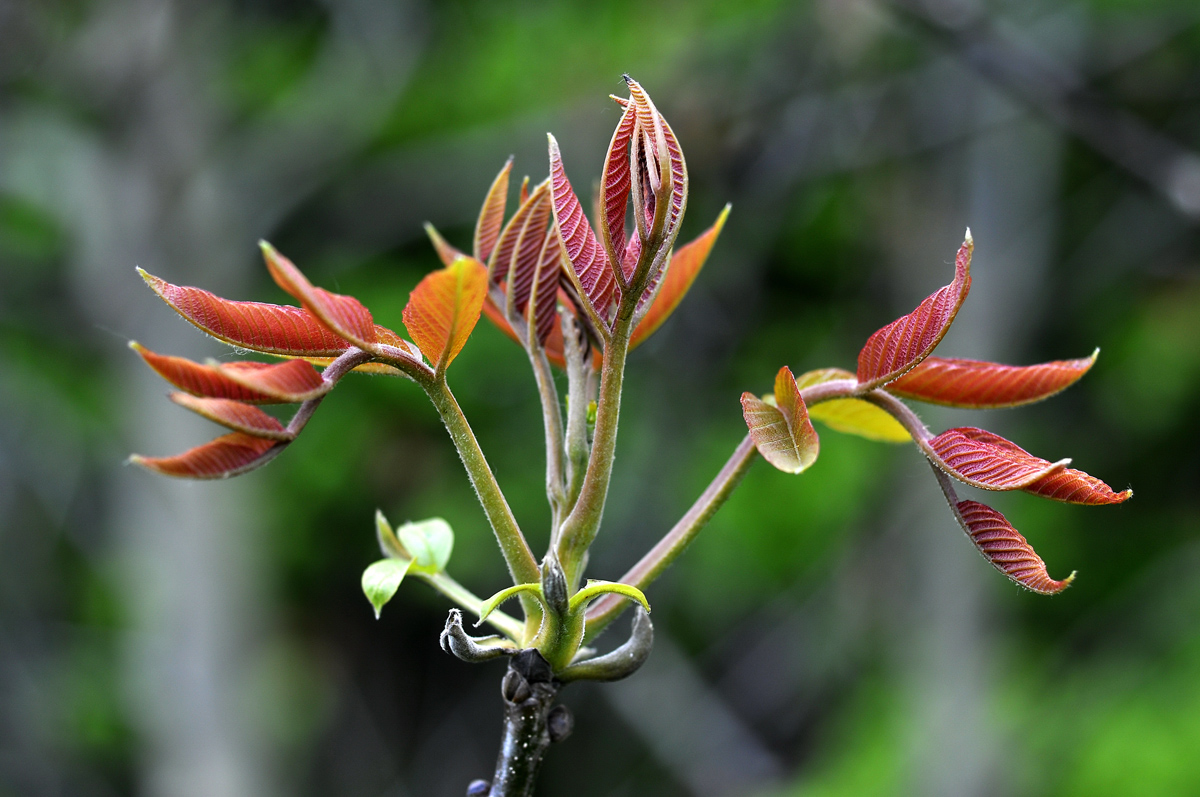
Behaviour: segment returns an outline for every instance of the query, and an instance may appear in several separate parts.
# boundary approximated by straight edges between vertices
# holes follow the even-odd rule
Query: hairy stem
[[[590,363],[587,356],[590,352],[587,338],[572,313],[562,313],[562,326],[564,341],[564,356],[568,378],[566,437],[566,492],[563,511],[570,512],[579,496],[586,472],[590,449],[587,428],[587,409],[593,395]],[[557,523],[553,531],[551,549],[556,548],[559,529]]]
[[[443,571],[429,574],[417,573],[421,578],[437,591],[478,618],[481,613],[482,600]],[[486,622],[505,635],[520,643],[525,630],[525,624],[510,615],[495,609],[488,617]]]
[[[563,422],[558,393],[551,368],[544,352],[533,339],[528,348],[529,355],[542,404],[546,444],[546,489],[553,516],[552,529],[556,529],[560,520],[560,513],[564,511],[565,496]]]

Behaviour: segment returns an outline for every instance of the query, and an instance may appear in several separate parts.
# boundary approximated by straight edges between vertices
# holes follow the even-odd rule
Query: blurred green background
[[[618,110],[605,96],[634,74],[671,122],[687,155],[692,187],[682,240],[700,233],[730,200],[731,220],[685,305],[631,361],[616,479],[589,575],[615,579],[689,506],[744,432],[737,399],[742,390],[767,391],[776,368],[850,367],[865,336],[945,283],[965,226],[977,241],[972,295],[939,353],[1022,363],[1103,353],[1082,383],[1045,404],[999,413],[923,409],[931,427],[982,425],[1138,494],[1126,505],[1101,509],[1056,505],[1020,494],[989,499],[1032,541],[1056,578],[1078,569],[1076,585],[1052,600],[1020,591],[987,565],[957,529],[918,453],[823,431],[820,462],[799,478],[759,465],[686,556],[650,591],[659,637],[649,665],[629,682],[566,690],[578,728],[548,759],[541,794],[607,797],[642,795],[1167,795],[1200,793],[1200,158],[1200,6],[1190,0],[814,0],[810,2],[405,2],[382,0],[0,0],[0,795],[461,795],[469,779],[489,775],[500,730],[499,665],[470,667],[444,655],[435,643],[448,607],[418,583],[406,584],[376,622],[357,581],[376,556],[371,517],[381,507],[394,522],[443,515],[458,532],[451,572],[481,595],[503,586],[504,568],[447,437],[414,384],[365,376],[345,380],[292,449],[268,468],[227,483],[177,483],[122,465],[127,453],[170,454],[209,439],[217,430],[163,399],[165,388],[125,347],[127,339],[190,358],[234,356],[175,317],[136,277],[134,266],[232,298],[284,301],[259,262],[255,241],[267,237],[321,286],[362,297],[380,323],[398,328],[409,289],[437,263],[420,227],[427,219],[465,248],[482,194],[510,152],[518,175],[545,176],[545,131],[554,131],[581,194],[597,176]],[[532,379],[519,349],[482,321],[450,379],[534,547],[546,544],[541,437]]]

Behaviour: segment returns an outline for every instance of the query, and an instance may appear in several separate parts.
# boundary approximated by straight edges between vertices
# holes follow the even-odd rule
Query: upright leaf
[[[168,476],[197,479],[215,479],[232,477],[260,467],[276,455],[287,443],[253,436],[238,432],[232,432],[177,456],[157,458],[134,455],[129,458],[129,462]]]
[[[967,295],[970,285],[970,265],[973,242],[969,230],[956,258],[955,277],[951,284],[930,295],[911,313],[878,330],[867,341],[858,357],[857,379],[866,387],[871,388],[888,383],[913,368],[932,352],[945,335]]]
[[[510,156],[492,184],[482,206],[476,226],[473,244],[475,259],[486,263],[494,247],[502,226],[506,207],[510,176],[513,160]]]
[[[655,146],[654,153],[660,156],[665,155],[665,163],[658,164],[663,176],[659,181],[665,185],[667,171],[671,174],[670,184],[671,192],[664,230],[664,246],[669,247],[677,234],[686,206],[688,191],[688,175],[682,150],[672,129],[650,100],[649,96],[637,82],[625,76],[631,95],[632,104],[636,106],[639,123],[643,130],[653,135]],[[663,146],[658,146],[660,139]]]
[[[632,104],[626,103],[606,154],[601,180],[600,212],[598,221],[601,238],[610,260],[616,259],[624,251],[626,244],[625,226],[630,190],[631,171],[630,166],[630,142],[634,131],[636,119],[635,109]]]
[[[424,569],[435,572],[444,571],[453,550],[454,536],[452,529],[446,521],[440,518],[433,518],[424,521],[405,523],[396,530],[396,535],[405,550],[413,557],[416,564]]]
[[[569,273],[580,294],[590,305],[596,319],[607,327],[616,287],[612,267],[604,250],[598,242],[565,173],[557,140],[550,134],[549,139],[551,197],[554,218],[566,258],[571,265]]]
[[[524,312],[533,288],[533,283],[541,256],[547,239],[547,226],[551,213],[548,192],[541,195],[543,201],[528,203],[536,207],[522,220],[521,228],[512,248],[512,254],[508,269],[508,278],[507,295],[514,310],[519,314]]]
[[[322,323],[337,335],[361,349],[370,351],[378,339],[371,313],[355,298],[332,293],[312,285],[294,264],[265,241],[259,241],[266,264],[273,278],[280,287],[295,298]]]
[[[546,234],[536,268],[529,301],[528,324],[533,333],[538,344],[544,347],[557,328],[561,340],[561,330],[559,317],[557,311],[557,302],[562,272],[562,258],[557,232],[553,229],[549,229]]]
[[[800,473],[815,462],[819,453],[819,438],[809,419],[808,412],[790,369],[784,367],[778,372],[775,385],[774,406],[747,392],[742,397],[743,414],[753,441],[760,454],[775,467],[788,473]]]
[[[445,240],[431,223],[426,222],[424,228],[435,250],[444,266],[451,266],[457,259],[467,256],[462,252],[454,247]]]
[[[953,508],[957,519],[971,540],[994,567],[1016,583],[1032,591],[1047,595],[1056,594],[1067,588],[1074,579],[1074,572],[1061,581],[1050,578],[1045,564],[1027,541],[1007,520],[1003,515],[984,504],[968,500],[956,502]]]
[[[158,354],[132,341],[129,346],[156,372],[175,387],[197,396],[227,399],[255,404],[290,403],[300,400],[293,397],[294,393],[309,394],[323,384],[321,378],[307,362],[296,360],[274,364],[251,362],[240,362],[223,365],[200,365],[184,358]]]
[[[487,294],[487,273],[483,266],[473,259],[464,257],[456,260],[450,266],[427,275],[412,292],[403,313],[403,320],[409,332],[424,355],[439,372],[443,372],[458,354],[477,323]]]
[[[541,240],[540,232],[544,232],[550,213],[550,192],[548,180],[537,185],[505,226],[488,262],[488,271],[491,282],[498,284],[506,284],[509,272],[520,259],[529,257],[528,248],[533,247],[532,257],[536,259]],[[536,237],[537,243],[531,243]]]
[[[1072,360],[1056,361],[1029,366],[1014,366],[971,360],[930,357],[889,385],[887,390],[900,396],[931,403],[957,407],[985,409],[1017,406],[1043,400],[1069,387],[1090,370],[1098,355],[1098,348],[1091,357]]]
[[[248,435],[270,440],[292,440],[295,435],[287,430],[279,421],[256,407],[240,402],[228,399],[199,397],[180,392],[173,392],[168,396],[173,402],[232,430],[242,432]]]

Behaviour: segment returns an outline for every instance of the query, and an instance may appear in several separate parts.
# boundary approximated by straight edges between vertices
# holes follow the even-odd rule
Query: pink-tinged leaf
[[[681,247],[672,254],[661,285],[637,326],[631,338],[630,348],[635,347],[656,331],[674,311],[688,291],[705,263],[727,219],[731,205],[726,205],[716,222],[696,239]]]
[[[454,247],[445,240],[431,223],[426,222],[424,228],[444,266],[451,266],[459,257],[467,257],[464,253]]]
[[[605,160],[601,180],[600,214],[598,220],[601,238],[610,259],[617,257],[624,248],[626,215],[630,192],[630,143],[636,124],[636,113],[633,105],[627,103],[613,135]]]
[[[503,222],[506,207],[510,173],[514,157],[510,156],[502,169],[495,179],[484,201],[476,226],[474,240],[474,255],[479,261],[486,262],[497,241]]]
[[[253,393],[267,396],[275,403],[299,403],[328,393],[334,385],[324,381],[321,376],[311,364],[303,360],[292,360],[276,364],[264,364],[248,362],[237,362],[226,364],[210,363],[208,367],[215,369],[218,374],[244,387]]]
[[[927,357],[944,337],[968,293],[971,280],[969,272],[973,245],[969,230],[956,258],[955,277],[951,284],[930,295],[911,313],[878,330],[869,338],[858,357],[857,379],[867,388],[877,387],[900,377]]]
[[[955,478],[982,489],[1007,491],[1025,488],[1047,475],[1062,468],[1069,460],[1053,463],[1030,454],[1006,439],[985,430],[971,427],[949,429],[930,440],[929,445],[936,457],[937,464]]]
[[[524,218],[514,244],[508,271],[508,279],[507,294],[513,307],[518,314],[524,313],[533,288],[533,283],[541,256],[547,240],[548,229],[547,225],[551,214],[548,192],[541,196],[544,201],[536,202],[536,206]],[[557,236],[552,240],[557,247]],[[548,230],[553,235],[553,229]]]
[[[548,181],[544,181],[536,186],[525,202],[521,204],[500,235],[488,265],[489,278],[493,283],[504,284],[511,268],[517,263],[530,258],[529,249],[532,248],[532,258],[535,262],[550,213],[550,190]],[[538,228],[540,222],[540,229],[534,234],[528,234]],[[535,237],[537,243],[531,243]]]
[[[312,285],[294,264],[264,240],[260,244],[267,267],[273,278],[280,287],[295,298],[322,323],[337,335],[361,349],[370,351],[377,341],[376,328],[370,312],[355,298],[332,293]]]
[[[528,323],[539,345],[544,347],[556,328],[561,332],[557,306],[557,302],[562,272],[562,256],[556,231],[551,229],[546,232],[542,249],[540,253],[529,299]]]
[[[412,292],[403,313],[404,323],[421,351],[438,372],[443,372],[458,354],[477,323],[487,294],[487,272],[480,262],[463,256],[447,267],[427,275]]]
[[[233,432],[177,456],[159,458],[134,455],[130,457],[130,462],[168,476],[197,479],[220,479],[238,475],[261,466],[274,457],[286,443],[249,435],[239,432]]]
[[[819,453],[819,438],[809,419],[807,410],[790,369],[784,367],[778,372],[775,385],[774,406],[747,392],[742,397],[743,414],[753,441],[760,454],[775,467],[788,473],[800,473],[815,462]]]
[[[1025,538],[1012,526],[1002,514],[979,502],[964,500],[957,503],[954,507],[956,518],[974,544],[994,567],[1016,583],[1030,590],[1041,594],[1050,595],[1061,592],[1074,580],[1074,573],[1062,580],[1055,580],[1050,577],[1045,564]]]
[[[151,368],[172,385],[197,396],[220,398],[252,403],[288,403],[274,396],[251,388],[240,382],[230,378],[230,370],[252,371],[283,367],[296,368],[296,362],[312,371],[312,367],[299,360],[278,364],[255,363],[251,362],[236,363],[221,367],[199,364],[183,358],[158,354],[132,341],[130,346]]]
[[[1079,470],[1068,468],[1051,474],[1024,488],[1026,492],[1043,497],[1068,503],[1091,505],[1102,505],[1122,503],[1132,497],[1133,492],[1130,488],[1120,492],[1114,492],[1106,483]]]
[[[526,202],[530,193],[529,188],[530,178],[526,175],[522,181],[519,191],[518,200],[518,207]]]
[[[648,95],[638,83],[627,76],[625,78],[630,90],[632,103],[635,107],[641,128],[656,139],[661,138],[671,176],[671,193],[667,217],[664,226],[664,246],[670,246],[677,233],[685,210],[688,191],[688,175],[682,150],[670,126],[654,106]],[[656,146],[653,153],[656,157],[660,154]],[[659,181],[666,184],[665,174]],[[647,152],[645,157],[650,157],[651,153]]]
[[[888,385],[889,392],[908,398],[947,406],[983,409],[1012,407],[1043,400],[1063,390],[1076,382],[1092,367],[1098,354],[1098,349],[1091,357],[1072,360],[1056,361],[1028,366],[1013,366],[972,360],[929,357],[910,371]]]
[[[168,396],[172,401],[214,422],[233,430],[255,437],[271,440],[290,440],[294,438],[294,434],[290,432],[276,419],[256,407],[240,402],[228,399],[196,397],[187,393],[173,392]]]
[[[549,141],[551,198],[555,223],[566,258],[571,266],[569,274],[581,296],[589,303],[596,319],[606,327],[616,288],[612,267],[604,250],[597,240],[565,173],[558,144],[551,134]]]
[[[226,300],[198,288],[174,285],[138,269],[148,286],[186,320],[222,342],[259,352],[283,356],[306,357],[337,356],[346,350],[349,344],[324,326],[313,315],[303,308],[253,302],[239,302]]]

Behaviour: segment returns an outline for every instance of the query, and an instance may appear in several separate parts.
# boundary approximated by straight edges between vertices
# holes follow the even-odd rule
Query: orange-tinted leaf
[[[551,198],[554,218],[567,261],[572,265],[569,273],[580,294],[589,303],[596,318],[606,326],[615,294],[615,279],[606,253],[597,240],[565,173],[558,144],[551,134],[549,141]]]
[[[996,408],[1017,406],[1042,400],[1064,390],[1083,376],[1093,365],[1098,354],[1098,350],[1089,358],[1050,362],[1028,366],[1014,366],[964,359],[949,359],[930,357],[889,385],[887,390],[900,396],[931,403],[968,408]]]
[[[1051,474],[1024,488],[1026,492],[1043,497],[1068,503],[1099,505],[1122,503],[1132,497],[1133,492],[1130,488],[1120,492],[1114,492],[1106,483],[1079,470],[1068,468]]]
[[[130,462],[168,476],[198,479],[212,479],[225,478],[241,474],[261,466],[274,457],[287,443],[248,435],[240,432],[233,432],[174,457],[157,458],[134,455],[130,457]]]
[[[244,370],[263,369],[291,365],[291,363],[273,364],[245,362],[222,367],[202,365],[183,358],[158,354],[132,341],[129,346],[141,356],[148,365],[169,383],[194,395],[207,397],[222,398],[251,403],[287,403],[277,397],[249,388],[241,382],[230,379],[228,369],[240,368]],[[303,364],[303,360],[291,361]]]
[[[412,292],[403,313],[405,325],[423,354],[437,370],[443,371],[456,357],[478,321],[487,293],[487,273],[482,264],[472,258],[462,257],[447,267],[427,275]]]
[[[660,288],[636,328],[631,338],[630,348],[635,347],[656,331],[673,312],[685,296],[708,257],[727,219],[731,205],[726,205],[716,222],[696,239],[678,249],[672,255]]]
[[[876,387],[890,382],[914,367],[929,355],[946,334],[969,290],[971,280],[969,272],[973,243],[969,230],[956,258],[955,277],[951,284],[930,295],[911,313],[878,330],[867,341],[858,357],[857,379],[866,387]]]
[[[1074,573],[1062,580],[1055,580],[1050,577],[1045,564],[1027,541],[1007,520],[1002,514],[979,502],[964,500],[956,503],[954,507],[956,518],[974,544],[993,566],[1019,585],[1038,593],[1048,595],[1062,592],[1074,579]]]
[[[1064,466],[1069,460],[1053,463],[1030,454],[1006,439],[985,430],[971,427],[946,430],[930,440],[929,444],[941,467],[954,477],[971,485],[989,490],[1012,490],[1025,488]]]
[[[450,266],[456,259],[467,256],[454,247],[445,240],[431,223],[426,222],[424,228],[444,266]]]
[[[303,308],[253,302],[239,302],[226,300],[198,288],[173,285],[138,268],[139,273],[154,292],[185,319],[205,332],[223,342],[259,352],[283,356],[336,356],[346,350],[349,344],[324,326],[313,315]]]
[[[529,186],[530,178],[526,175],[522,181],[519,191],[518,202],[518,207],[527,201],[529,194]]]
[[[474,240],[474,255],[480,262],[487,262],[502,227],[506,207],[510,173],[513,161],[511,155],[495,179],[484,201],[476,226]]]
[[[529,300],[528,323],[534,334],[539,345],[544,346],[556,328],[561,330],[557,310],[557,301],[562,271],[562,256],[557,233],[551,229],[547,231],[539,258]]]
[[[200,415],[226,427],[252,436],[272,440],[291,440],[295,436],[286,430],[279,421],[256,407],[240,402],[228,399],[196,397],[187,393],[173,392],[168,396],[172,401]]]
[[[312,285],[294,264],[264,240],[260,244],[269,271],[278,285],[295,298],[322,323],[337,335],[358,347],[370,351],[377,341],[376,328],[370,312],[355,298],[332,293]]]
[[[630,141],[634,131],[636,120],[635,107],[627,103],[613,135],[605,160],[601,180],[600,212],[598,220],[600,235],[610,259],[618,257],[626,247],[625,223],[630,191]]]
[[[493,283],[504,284],[511,269],[519,262],[536,261],[542,238],[550,213],[550,191],[548,181],[544,181],[535,187],[526,201],[521,204],[500,235],[488,265],[489,278]]]
[[[219,375],[242,386],[256,394],[268,396],[274,403],[298,403],[323,395],[332,389],[332,384],[326,383],[311,364],[303,360],[291,360],[286,362],[274,364],[264,364],[249,362],[237,362],[226,364],[210,363],[208,367],[213,368]]]
[[[784,367],[778,372],[775,385],[775,407],[748,392],[742,395],[743,414],[753,441],[760,454],[775,467],[788,473],[800,473],[815,462],[819,453],[819,438],[809,419],[805,405],[790,369]]]

